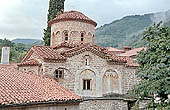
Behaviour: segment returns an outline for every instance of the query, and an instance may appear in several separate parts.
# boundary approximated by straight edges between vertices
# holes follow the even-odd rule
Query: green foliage
[[[50,42],[51,32],[51,27],[48,26],[47,29],[44,29],[44,37],[43,38],[45,46],[50,46]]]
[[[168,100],[168,94],[170,94],[170,28],[166,27],[160,26],[160,22],[159,24],[155,24],[147,29],[143,34],[143,40],[146,42],[147,50],[140,53],[138,57],[138,63],[140,64],[139,68],[137,72],[138,77],[141,79],[139,84],[135,86],[133,90],[131,92],[142,99],[145,97],[150,97],[152,98],[152,102],[150,103],[148,107],[151,108],[156,108],[159,110],[166,110],[166,108],[170,107]],[[156,97],[161,99],[157,101],[156,103],[155,100]]]
[[[64,1],[66,0],[50,0],[49,3],[48,18],[47,25],[49,21],[55,18],[57,14],[60,14],[64,12]],[[49,46],[50,44],[51,31],[51,27],[47,26],[46,30],[45,28],[44,31],[44,35],[43,39],[46,46]]]
[[[1,39],[0,40],[0,56],[1,56],[2,48],[2,47],[6,46],[10,47],[10,62],[14,62],[15,63],[20,62],[22,58],[23,58],[26,53],[28,49],[28,47],[26,45],[22,44],[16,44],[10,41],[11,40],[3,39],[5,40]],[[1,57],[0,58],[1,60]]]

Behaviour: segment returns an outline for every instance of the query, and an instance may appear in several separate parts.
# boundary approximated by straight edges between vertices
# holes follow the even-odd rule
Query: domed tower
[[[51,46],[54,47],[62,43],[80,44],[82,44],[89,43],[93,45],[94,43],[94,36],[95,28],[97,25],[97,23],[86,16],[80,12],[76,11],[67,11],[69,12],[65,12],[62,14],[57,15],[55,19],[51,20],[48,24],[50,27],[51,25]]]

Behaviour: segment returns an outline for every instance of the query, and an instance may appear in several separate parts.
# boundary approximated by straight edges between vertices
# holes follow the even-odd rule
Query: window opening
[[[93,80],[89,79],[84,79],[83,82],[83,90],[91,90],[91,81]]]
[[[57,70],[56,71],[56,78],[60,79],[59,78],[61,79],[62,78],[64,78],[64,70],[59,69]]]
[[[64,34],[66,42],[68,39],[68,32],[66,32]]]
[[[84,33],[81,33],[81,40],[83,43],[84,39]]]

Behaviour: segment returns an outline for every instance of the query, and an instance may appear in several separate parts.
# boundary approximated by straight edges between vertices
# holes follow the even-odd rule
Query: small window
[[[88,65],[88,59],[86,59],[85,64],[86,65]]]
[[[84,39],[84,33],[81,33],[81,40],[83,43]]]
[[[65,41],[68,41],[68,32],[64,32]]]
[[[56,70],[55,74],[56,72],[56,78],[59,79],[63,79],[64,77],[64,70],[60,69]]]
[[[83,90],[91,90],[91,79],[86,79],[84,80],[83,81]]]
[[[90,57],[89,55],[85,55],[85,65],[89,65],[89,61]]]

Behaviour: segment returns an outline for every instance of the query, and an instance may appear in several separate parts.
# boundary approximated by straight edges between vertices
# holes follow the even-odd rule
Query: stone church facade
[[[49,22],[49,26],[51,26],[51,46],[34,46],[29,50],[27,54],[22,61],[18,66],[19,70],[30,72],[32,72],[36,74],[40,74],[47,75],[55,79],[59,84],[68,89],[72,91],[78,95],[82,97],[103,97],[104,94],[112,93],[119,94],[126,94],[128,90],[132,88],[132,86],[137,83],[137,79],[135,75],[136,69],[138,66],[133,60],[133,59],[127,56],[119,56],[108,50],[108,49],[94,44],[95,35],[94,34],[97,23],[81,13],[76,11],[69,11],[56,16],[56,18]]]

